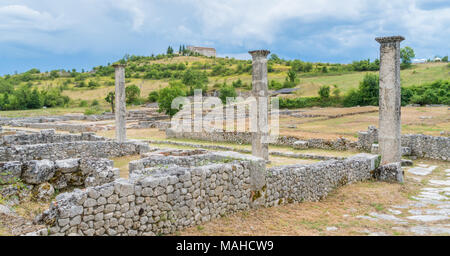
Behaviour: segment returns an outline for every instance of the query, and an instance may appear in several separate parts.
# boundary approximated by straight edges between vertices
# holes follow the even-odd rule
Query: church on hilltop
[[[205,56],[210,57],[216,57],[216,52],[215,48],[204,47],[192,46],[187,46],[187,49],[193,52],[198,53]]]

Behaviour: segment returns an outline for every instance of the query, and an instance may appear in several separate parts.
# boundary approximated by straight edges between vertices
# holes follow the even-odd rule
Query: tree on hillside
[[[227,85],[225,82],[222,87],[220,89],[219,93],[219,97],[221,100],[223,104],[225,104],[227,103],[226,99],[229,98],[235,98],[237,95],[235,88],[231,85]]]
[[[27,108],[32,109],[37,109],[42,108],[43,105],[42,100],[41,100],[39,91],[35,88],[32,92],[27,103]]]
[[[272,53],[269,58],[269,60],[276,62],[276,63],[280,61],[281,60],[276,54]]]
[[[295,83],[297,79],[297,75],[296,72],[291,69],[290,69],[287,74],[287,76],[286,80],[288,80],[290,82]]]
[[[140,90],[136,85],[130,85],[125,88],[126,99],[126,103],[129,104],[139,104]]]
[[[403,48],[401,48],[400,52],[400,56],[402,64],[403,67],[406,68],[411,66],[412,58],[416,57],[415,56],[414,50],[411,47],[407,46]]]
[[[172,101],[176,98],[180,96],[186,96],[186,94],[182,87],[184,86],[181,83],[177,82],[170,82],[168,87],[164,88],[159,91],[159,94],[157,102],[158,102],[159,108],[158,112],[163,112],[168,115],[172,117],[174,115],[180,110],[178,109],[172,109]]]
[[[320,87],[318,93],[321,99],[324,100],[328,99],[330,96],[330,86],[326,85],[324,85]]]
[[[172,47],[170,45],[167,50],[167,55],[170,55],[174,53],[172,52],[174,52]]]
[[[111,107],[111,110],[113,114],[115,111],[115,92],[109,92],[105,98],[105,101],[109,103],[110,103]]]
[[[189,89],[188,95],[193,95],[195,89],[201,89],[204,95],[204,93],[206,93],[207,88],[208,78],[206,74],[197,70],[194,70],[190,68],[188,68],[183,74],[182,79],[182,83],[190,88]]]

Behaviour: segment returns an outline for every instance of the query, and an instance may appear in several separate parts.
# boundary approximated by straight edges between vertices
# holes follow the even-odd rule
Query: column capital
[[[267,57],[267,55],[271,53],[270,52],[269,50],[252,50],[254,51],[249,51],[249,53],[253,58],[258,57]]]
[[[111,65],[115,68],[126,67],[126,64],[122,64],[119,63]]]
[[[400,42],[406,39],[402,36],[389,36],[387,37],[376,37],[375,39],[378,43],[382,44],[389,43],[393,43]]]

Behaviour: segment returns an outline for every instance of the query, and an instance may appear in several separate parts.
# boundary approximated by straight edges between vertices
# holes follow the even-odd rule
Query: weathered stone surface
[[[80,159],[76,158],[72,158],[70,159],[56,160],[55,162],[55,166],[56,170],[61,172],[64,173],[71,173],[75,172],[79,170],[80,162],[79,164]]]
[[[118,142],[125,142],[126,138],[126,113],[125,90],[125,65],[118,64],[114,65],[115,69],[115,122],[116,138]]]
[[[12,183],[16,180],[21,177],[22,173],[22,163],[21,163],[17,161],[12,161],[14,162],[0,162],[0,185],[4,184],[8,184]]]
[[[309,147],[309,143],[308,141],[304,141],[300,140],[295,142],[294,141],[293,148],[298,149],[307,149]]]
[[[37,200],[42,201],[48,201],[51,199],[55,192],[54,188],[51,184],[47,183],[42,183],[37,187],[36,196],[35,196]]]
[[[374,176],[377,180],[391,182],[403,182],[403,179],[404,173],[401,167],[401,163],[399,162],[397,163],[393,163],[379,166],[374,172]]]
[[[425,176],[430,174],[436,167],[437,166],[432,166],[427,168],[421,167],[416,167],[408,169],[407,171],[412,174],[416,175]]]
[[[380,89],[379,106],[379,132],[378,139],[381,157],[381,163],[382,165],[401,162],[401,128],[400,111],[401,107],[400,72],[400,42],[405,38],[398,36],[394,37],[388,37],[376,38],[376,41],[380,43],[380,81],[379,85]]]
[[[262,172],[267,180],[256,190],[252,190],[252,170],[264,166],[264,159],[230,152],[210,152],[190,150],[172,150],[147,154],[145,158],[130,163],[130,180],[119,179],[100,186],[91,187],[86,190],[60,194],[50,209],[37,221],[48,224],[52,233],[67,235],[81,230],[84,235],[148,235],[173,233],[177,230],[217,218],[225,214],[261,206],[269,206],[293,202],[315,201],[324,197],[334,188],[351,182],[369,179],[374,160],[367,154],[346,159],[321,162],[310,165],[294,165],[282,167],[269,168],[266,172]]]
[[[33,160],[31,161],[30,161],[26,168],[23,172],[22,177],[26,183],[33,184],[40,184],[45,182],[51,179],[55,173],[55,171],[54,162],[53,162],[49,160]]]
[[[267,50],[257,50],[255,51],[250,51],[252,58],[252,96],[255,97],[257,105],[257,116],[249,118],[257,118],[257,124],[256,131],[252,133],[252,154],[257,157],[260,157],[268,161],[269,130],[268,117],[269,106],[268,97],[269,97],[268,90],[267,67],[267,55],[271,52]]]

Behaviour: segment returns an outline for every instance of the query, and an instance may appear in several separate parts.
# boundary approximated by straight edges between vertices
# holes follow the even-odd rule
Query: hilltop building
[[[208,57],[216,57],[216,52],[215,48],[202,47],[194,46],[187,46],[187,49],[193,52],[195,52]]]

